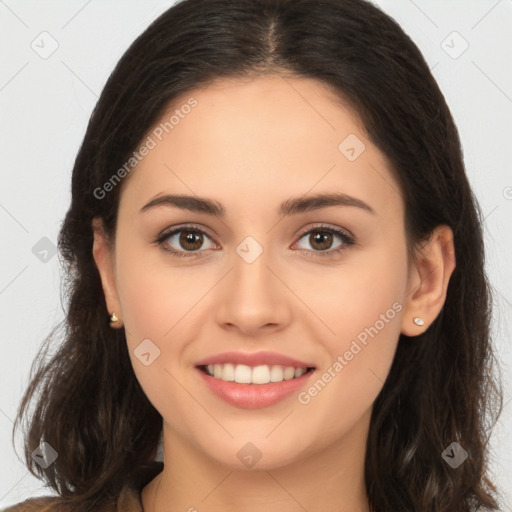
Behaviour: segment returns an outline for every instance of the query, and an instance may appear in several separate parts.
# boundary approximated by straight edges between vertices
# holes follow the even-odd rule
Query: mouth
[[[202,384],[206,386],[206,390],[230,405],[244,409],[255,409],[267,407],[276,404],[297,393],[306,386],[316,373],[316,367],[308,363],[280,354],[269,352],[250,353],[232,352],[215,355],[197,362],[195,368]]]

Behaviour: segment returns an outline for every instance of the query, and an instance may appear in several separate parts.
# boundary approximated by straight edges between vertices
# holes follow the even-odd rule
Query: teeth
[[[306,371],[306,369],[304,368],[296,368],[295,370],[294,377],[299,377],[303,375]]]
[[[289,380],[300,377],[308,370],[304,368],[285,367],[278,365],[268,366],[270,365],[261,365],[254,367],[240,364],[236,365],[228,363],[224,364],[206,365],[207,373],[211,376],[229,382],[235,382],[245,384],[267,384],[271,382],[280,382],[284,380]]]
[[[255,384],[266,384],[270,382],[270,369],[268,365],[263,365],[252,368],[252,377],[251,382]]]
[[[225,364],[222,373],[222,378],[227,381],[235,381],[235,368],[233,364]]]
[[[214,374],[215,378],[221,378],[223,372],[222,365],[218,364],[215,364],[214,367]]]
[[[295,368],[291,367],[286,367],[284,371],[284,379],[286,380],[290,380],[294,378],[295,374]]]
[[[251,369],[249,366],[243,365],[237,365],[235,369],[235,382],[240,383],[247,383],[247,384],[251,383]],[[224,377],[222,373],[222,377],[218,377],[220,378]]]
[[[271,382],[280,382],[285,379],[283,379],[283,368],[280,366],[272,366],[270,374],[270,378]]]

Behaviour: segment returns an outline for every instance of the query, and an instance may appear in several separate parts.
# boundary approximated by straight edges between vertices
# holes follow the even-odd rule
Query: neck
[[[311,454],[284,466],[267,469],[237,469],[224,465],[209,457],[182,437],[165,422],[163,432],[164,470],[142,490],[142,503],[144,512],[197,511],[206,509],[210,512],[254,512],[264,510],[268,512],[296,512],[300,510],[322,510],[326,512],[369,512],[364,481],[364,459],[370,414],[370,410],[354,428],[335,444],[331,444],[321,451]]]

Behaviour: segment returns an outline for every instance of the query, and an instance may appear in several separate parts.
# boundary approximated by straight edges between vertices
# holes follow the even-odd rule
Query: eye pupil
[[[315,243],[319,243],[320,245],[319,249],[328,249],[332,243],[332,234],[331,234],[327,232],[318,231],[314,233],[313,237],[312,237]],[[327,239],[327,243],[325,243],[326,241]]]

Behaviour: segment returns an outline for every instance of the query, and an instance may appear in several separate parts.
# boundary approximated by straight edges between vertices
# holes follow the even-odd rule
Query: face
[[[316,80],[271,76],[244,81],[223,81],[182,95],[160,122],[164,123],[179,110],[165,131],[159,121],[149,134],[151,148],[123,184],[115,243],[111,253],[113,284],[106,292],[108,305],[122,318],[135,374],[148,398],[164,418],[164,432],[205,455],[232,467],[244,467],[242,448],[262,455],[258,467],[275,468],[341,445],[352,435],[366,435],[372,405],[388,375],[401,330],[403,307],[408,295],[408,264],[404,223],[404,206],[398,186],[382,153],[369,141],[357,119],[326,86]],[[209,200],[219,209],[210,211],[199,200]],[[196,198],[196,202],[172,199],[169,195]]]

